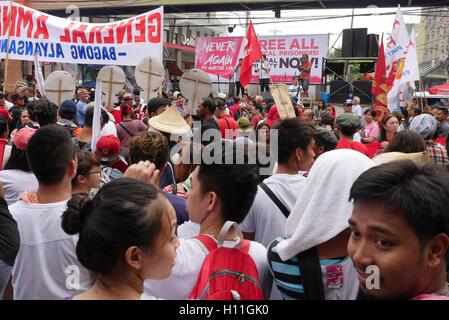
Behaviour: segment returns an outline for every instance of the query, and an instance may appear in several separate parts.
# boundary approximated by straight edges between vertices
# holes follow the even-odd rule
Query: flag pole
[[[7,40],[6,47],[5,66],[4,79],[3,88],[3,92],[5,95],[6,91],[6,82],[8,74],[9,60],[9,47],[11,34],[12,10],[12,6],[13,2],[14,1],[10,0],[9,6],[8,23],[8,27]]]

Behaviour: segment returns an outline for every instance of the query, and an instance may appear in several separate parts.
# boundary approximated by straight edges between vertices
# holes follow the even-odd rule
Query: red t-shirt
[[[9,112],[7,111],[9,110],[4,109],[0,109],[0,116],[2,117],[9,122],[10,121],[12,120]]]
[[[122,120],[122,114],[120,109],[114,109],[110,112],[114,117],[116,125],[117,124],[119,124]]]
[[[238,128],[238,124],[237,123],[232,116],[228,115],[223,116],[225,117],[219,119],[216,121],[223,139],[230,138],[234,139],[236,137],[236,133]],[[225,136],[226,132],[226,130],[233,130],[233,132],[232,137],[227,137]]]
[[[340,139],[335,149],[351,149],[360,152],[365,155],[369,157],[370,155],[367,147],[361,143],[353,141],[349,141],[344,139]]]

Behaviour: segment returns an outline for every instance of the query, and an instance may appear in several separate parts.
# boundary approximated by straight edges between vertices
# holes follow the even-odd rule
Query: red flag
[[[252,64],[258,60],[262,58],[262,53],[260,47],[259,42],[251,21],[250,22],[247,30],[246,39],[246,43],[244,49],[244,56],[242,62],[240,77],[240,84],[244,87],[250,82],[252,74]]]
[[[383,36],[380,44],[378,58],[375,71],[374,79],[372,87],[372,93],[375,97],[375,101],[374,105],[377,112],[377,119],[382,120],[384,116],[388,111],[387,104],[387,97],[388,91],[386,69],[386,62],[383,41]]]

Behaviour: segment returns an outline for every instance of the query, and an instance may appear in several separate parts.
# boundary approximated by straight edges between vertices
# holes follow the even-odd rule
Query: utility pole
[[[353,29],[353,25],[354,17],[355,10],[356,9],[352,8],[352,12],[351,23],[351,29]]]

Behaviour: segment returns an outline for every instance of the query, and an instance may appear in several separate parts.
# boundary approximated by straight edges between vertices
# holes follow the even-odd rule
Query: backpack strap
[[[213,250],[217,248],[217,243],[215,239],[211,236],[206,234],[202,234],[197,236],[196,236],[192,239],[195,239],[199,244],[205,253],[207,254]]]
[[[120,127],[121,127],[127,132],[129,136],[134,137],[134,136],[127,128],[122,125],[122,122],[119,123]]]
[[[177,185],[178,184],[174,183],[172,185],[172,193],[173,195],[177,195]]]
[[[259,185],[269,197],[276,205],[287,219],[291,211],[286,208],[286,207],[280,200],[267,185],[263,182],[259,184]]]
[[[304,294],[305,300],[325,300],[323,280],[322,275],[321,266],[319,258],[316,247],[311,248],[302,252],[297,255],[299,269],[300,271],[302,283],[304,290]]]

